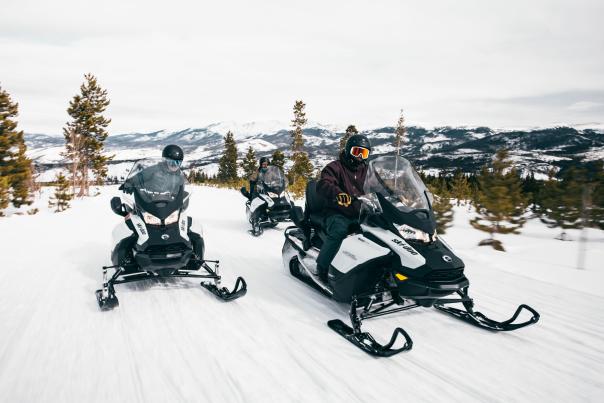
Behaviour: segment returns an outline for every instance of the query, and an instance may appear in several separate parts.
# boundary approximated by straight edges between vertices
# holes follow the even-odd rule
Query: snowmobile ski
[[[373,356],[384,357],[389,357],[404,351],[411,350],[413,345],[412,340],[406,331],[399,327],[396,328],[390,340],[386,345],[382,345],[376,341],[370,333],[366,332],[355,332],[354,329],[349,326],[339,319],[327,321],[328,326],[343,337],[362,350]],[[392,348],[399,338],[399,335],[405,339],[405,343],[401,348]]]
[[[232,291],[229,291],[227,287],[220,287],[219,282],[215,282],[214,284],[206,282],[201,282],[200,285],[222,300],[227,302],[236,299],[245,295],[247,291],[247,285],[245,281],[242,277],[238,277],[236,281],[235,285]]]
[[[466,307],[466,310],[463,310],[445,306],[435,303],[434,307],[440,311],[451,315],[475,326],[494,331],[510,331],[518,329],[538,322],[540,317],[539,313],[529,306],[525,304],[520,305],[510,319],[500,322],[489,318],[480,312],[475,312],[470,308]],[[532,317],[527,321],[519,323],[513,323],[524,309],[532,313]]]

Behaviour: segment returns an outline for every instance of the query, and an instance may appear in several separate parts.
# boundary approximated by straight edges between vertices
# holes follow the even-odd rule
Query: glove
[[[132,194],[134,190],[131,184],[127,183],[123,183],[118,189],[128,194]]]
[[[336,196],[337,204],[341,206],[346,207],[350,206],[352,200],[350,195],[346,193],[340,193]]]

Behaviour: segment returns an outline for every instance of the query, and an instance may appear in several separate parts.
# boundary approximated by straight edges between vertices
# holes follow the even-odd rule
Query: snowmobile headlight
[[[404,239],[413,240],[429,243],[430,241],[430,235],[425,232],[405,224],[398,227],[399,232]]]
[[[268,197],[269,196],[272,198],[279,198],[280,196],[280,195],[274,192],[266,192],[268,193]]]
[[[179,217],[179,210],[176,210],[168,216],[164,221],[165,225],[173,224],[174,223],[178,221]]]
[[[149,213],[145,212],[143,212],[143,218],[146,224],[153,225],[161,225],[161,220],[155,216]]]

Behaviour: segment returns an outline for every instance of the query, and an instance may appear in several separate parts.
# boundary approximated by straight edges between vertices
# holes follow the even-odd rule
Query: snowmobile
[[[292,215],[295,225],[286,229],[282,255],[284,267],[294,276],[336,301],[350,303],[349,315],[351,326],[338,319],[327,321],[329,327],[361,349],[374,356],[390,356],[412,348],[412,339],[403,328],[396,328],[387,344],[380,344],[370,333],[360,330],[363,320],[421,307],[431,307],[478,327],[494,331],[510,331],[536,323],[539,319],[539,313],[527,305],[520,305],[510,319],[498,322],[474,310],[474,303],[469,294],[469,281],[464,274],[464,264],[440,235],[436,235],[436,224],[432,206],[432,197],[416,172],[407,160],[398,156],[383,156],[370,161],[364,187],[364,195],[356,198],[356,203],[360,203],[360,216],[358,222],[351,227],[328,271],[327,284],[320,280],[316,267],[316,260],[325,236],[323,225],[325,201],[316,191],[314,181],[307,185],[305,210],[295,206]],[[532,316],[522,323],[516,321],[524,310]],[[462,309],[449,306],[453,304],[461,304]]]
[[[204,279],[200,285],[224,301],[230,301],[245,295],[247,291],[247,283],[239,276],[232,291],[222,286],[218,260],[209,260],[204,257],[204,242],[201,224],[186,213],[189,203],[189,193],[183,189],[187,179],[178,167],[176,172],[168,171],[166,161],[162,158],[148,158],[136,162],[125,181],[119,188],[125,192],[133,195],[133,200],[124,200],[120,197],[111,198],[111,207],[114,213],[124,217],[124,221],[117,225],[112,232],[115,244],[111,255],[112,265],[103,267],[103,287],[95,292],[100,310],[109,310],[119,305],[114,285],[152,279],[162,279],[180,277]],[[113,275],[108,279],[108,269],[115,269]]]
[[[246,202],[246,215],[252,227],[249,232],[254,236],[258,236],[262,234],[265,228],[272,228],[278,225],[278,222],[291,221],[290,215],[293,204],[287,190],[287,180],[278,166],[269,165],[265,171],[259,174],[255,197],[252,198]]]

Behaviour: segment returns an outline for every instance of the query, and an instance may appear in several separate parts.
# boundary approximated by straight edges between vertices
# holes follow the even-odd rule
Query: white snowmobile
[[[273,228],[280,222],[289,221],[293,204],[287,190],[287,180],[278,166],[270,165],[266,169],[266,171],[259,174],[256,189],[257,194],[250,200],[246,201],[246,212],[247,218],[253,228],[249,231],[253,236],[258,236],[262,234],[265,228]]]
[[[205,259],[203,233],[201,224],[187,214],[190,194],[183,189],[187,179],[179,168],[174,172],[169,171],[164,158],[146,158],[135,163],[120,190],[133,195],[133,201],[114,197],[111,201],[111,208],[117,214],[124,217],[124,222],[117,225],[113,231],[115,246],[111,254],[112,266],[103,266],[103,287],[95,292],[101,310],[110,310],[119,304],[114,285],[150,279],[161,279],[177,277],[203,278],[201,285],[223,300],[228,301],[244,296],[248,288],[243,277],[238,277],[233,292],[221,286],[221,277],[219,273],[219,261]],[[108,280],[107,269],[116,269]]]
[[[374,356],[390,356],[412,348],[412,339],[402,328],[396,328],[386,346],[379,343],[369,333],[361,331],[362,320],[420,307],[433,307],[476,326],[495,331],[510,331],[535,323],[539,320],[539,314],[528,305],[520,305],[510,319],[500,322],[490,319],[481,313],[473,310],[474,304],[468,293],[469,282],[464,273],[464,265],[441,236],[437,236],[435,220],[431,204],[431,195],[409,162],[402,157],[382,156],[370,162],[364,186],[365,195],[355,199],[361,204],[359,224],[350,229],[350,234],[343,242],[329,269],[327,285],[320,280],[316,268],[316,260],[325,235],[322,228],[324,202],[315,191],[315,182],[309,182],[306,191],[306,207],[304,212],[298,207],[293,207],[292,216],[296,226],[286,228],[282,254],[284,266],[296,277],[337,301],[350,303],[349,313],[352,327],[339,320],[329,320],[328,326],[361,349]],[[514,323],[524,309],[533,315],[524,322]],[[463,310],[446,306],[461,303]]]

